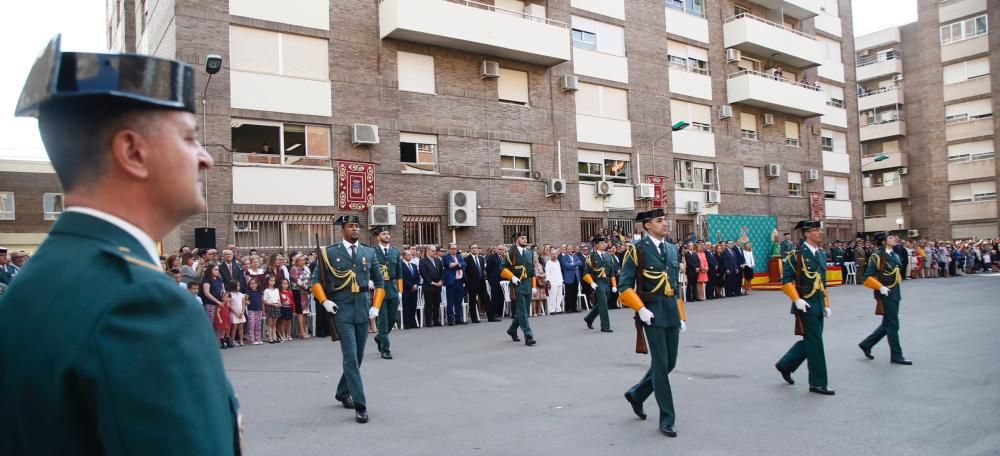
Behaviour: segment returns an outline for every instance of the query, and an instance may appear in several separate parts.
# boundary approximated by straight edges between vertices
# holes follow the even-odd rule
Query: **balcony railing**
[[[679,3],[673,0],[665,0],[665,6],[675,10],[680,11],[693,16],[704,18],[705,16],[704,6],[703,5],[696,8],[689,8],[685,2]]]
[[[678,62],[669,62],[669,68],[708,76],[710,72],[708,68],[702,68],[695,66],[686,64],[682,64]]]
[[[809,39],[815,41],[819,40],[814,36],[794,29],[785,25],[773,22],[753,15],[748,13],[741,13],[724,20],[724,25],[734,21],[745,18],[757,21],[773,27],[781,29]]]
[[[447,2],[504,14],[510,15],[524,19],[564,28],[569,28],[566,23],[542,17],[535,16],[519,11],[505,9],[482,3],[466,0],[440,0]],[[384,1],[386,0],[380,0],[380,3]]]
[[[780,77],[776,77],[770,74],[757,71],[744,69],[738,72],[727,75],[727,79],[731,79],[748,74],[770,79],[788,84],[797,86],[818,92],[822,90],[820,86],[811,84],[798,82]]]
[[[884,87],[874,91],[866,91],[862,93],[859,93],[858,97],[861,98],[890,92],[903,89],[900,85],[893,85],[895,86]]]
[[[858,68],[883,62],[893,60],[901,60],[901,54],[897,51],[893,50],[893,51],[883,53],[879,53],[874,56],[858,59],[856,66]]]

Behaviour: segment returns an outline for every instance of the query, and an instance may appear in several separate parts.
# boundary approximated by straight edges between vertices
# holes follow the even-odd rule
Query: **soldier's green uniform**
[[[873,289],[877,299],[881,298],[884,309],[884,314],[879,327],[858,345],[871,360],[871,350],[883,337],[887,337],[890,349],[890,362],[897,364],[913,364],[908,360],[904,358],[899,341],[899,312],[901,297],[900,286],[902,282],[901,265],[900,258],[890,249],[886,249],[882,242],[890,235],[886,233],[876,234],[876,242],[880,244],[875,252],[869,259],[864,274],[866,287]],[[889,289],[888,295],[882,296],[879,291],[883,286]]]
[[[599,316],[601,331],[611,332],[608,310],[608,299],[611,293],[612,281],[617,281],[615,266],[610,254],[606,252],[593,251],[588,258],[584,280],[588,283],[594,283],[598,285],[595,291],[595,305],[584,319],[588,326],[592,326],[594,320]]]
[[[525,344],[530,346],[535,344],[533,333],[528,321],[530,313],[530,305],[536,272],[534,268],[534,254],[532,250],[526,247],[520,249],[516,244],[516,240],[519,236],[515,236],[515,244],[508,253],[507,264],[503,266],[506,274],[502,273],[508,280],[510,275],[520,280],[517,285],[511,284],[515,291],[515,301],[516,311],[511,324],[506,333],[518,342],[517,331],[519,327],[525,337]]]
[[[343,372],[336,389],[335,398],[344,401],[350,398],[360,412],[366,410],[367,406],[360,369],[368,334],[369,310],[368,301],[369,281],[373,281],[375,289],[382,289],[384,285],[383,273],[374,249],[356,242],[356,252],[353,256],[342,241],[323,249],[317,268],[325,268],[324,272],[317,271],[313,276],[313,283],[322,285],[327,298],[338,306],[335,322],[340,338]],[[325,276],[326,283],[322,283]]]
[[[795,244],[793,241],[785,239],[780,242],[780,252],[781,258],[785,258],[791,251],[795,250]]]
[[[381,245],[376,245],[374,249],[381,269],[385,292],[385,296],[377,318],[376,323],[378,334],[374,337],[381,357],[391,359],[389,334],[398,320],[400,301],[400,292],[398,283],[402,278],[402,263],[400,250],[391,246],[384,250]]]
[[[838,246],[836,246],[831,248],[830,252],[832,263],[839,266],[843,266],[845,261],[845,257],[846,253],[844,249]]]

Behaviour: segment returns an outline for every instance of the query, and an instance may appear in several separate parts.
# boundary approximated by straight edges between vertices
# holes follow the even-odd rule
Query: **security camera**
[[[221,69],[223,60],[220,55],[211,54],[207,56],[205,71],[210,75],[218,73]]]

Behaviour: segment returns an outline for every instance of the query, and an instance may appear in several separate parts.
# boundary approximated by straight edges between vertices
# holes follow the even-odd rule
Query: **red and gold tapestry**
[[[373,163],[348,161],[338,161],[338,210],[366,211],[370,205],[374,205],[375,183],[375,171]]]

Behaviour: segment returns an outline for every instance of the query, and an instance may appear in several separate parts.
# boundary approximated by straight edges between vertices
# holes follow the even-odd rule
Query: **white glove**
[[[643,321],[646,325],[651,324],[653,317],[654,319],[654,315],[647,307],[642,307],[638,312],[639,317],[641,321]]]
[[[512,277],[511,279],[511,283],[515,285],[517,285],[520,283],[520,279],[516,277]]]
[[[402,301],[402,293],[400,293],[402,292],[398,293],[398,298],[401,303]]]
[[[612,287],[612,290],[611,288],[612,293],[617,293],[617,287]]]
[[[376,319],[379,313],[379,309],[373,306],[369,309],[369,319],[373,320]]]
[[[372,281],[368,281],[368,286],[369,290],[374,290],[375,288],[375,286],[373,282]]]
[[[831,318],[832,314],[831,308],[827,307],[824,307],[825,318]]]
[[[810,306],[806,301],[800,298],[796,300],[794,304],[797,309],[802,312],[806,312],[807,310]]]
[[[537,288],[532,288],[532,294],[533,296],[537,295],[538,291]]]
[[[338,306],[333,302],[329,300],[325,300],[322,304],[327,311],[328,312],[332,314],[336,314],[338,311]]]
[[[879,292],[884,296],[888,296],[890,293],[890,289],[887,287],[884,286],[880,287]]]
[[[681,320],[680,323],[680,333],[682,333],[686,331],[686,324],[684,320]]]
[[[597,290],[598,288],[598,286],[595,281],[594,283],[591,283],[592,288],[593,290]]]

